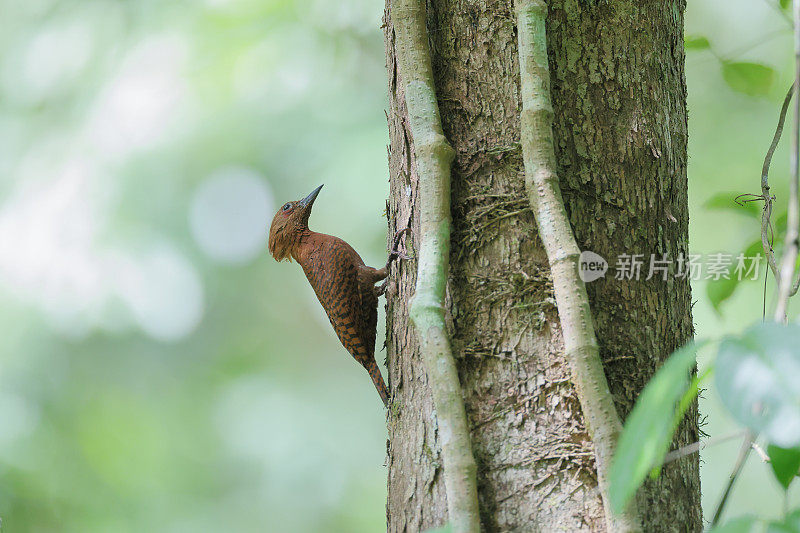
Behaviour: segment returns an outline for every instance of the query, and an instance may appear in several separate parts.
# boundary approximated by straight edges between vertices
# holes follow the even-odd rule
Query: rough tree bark
[[[512,0],[428,0],[428,26],[443,130],[456,152],[452,173],[453,230],[447,316],[477,459],[482,524],[486,531],[603,531],[603,504],[597,492],[592,450],[569,377],[547,263],[527,201],[520,145],[520,103],[515,10]],[[548,46],[555,117],[554,134],[561,187],[579,246],[608,258],[612,268],[619,254],[643,254],[647,265],[651,254],[687,255],[686,123],[682,1],[630,0],[552,0],[547,20]],[[389,416],[389,494],[387,513],[389,531],[419,531],[441,525],[447,517],[436,417],[407,308],[415,286],[415,261],[399,263],[397,296],[387,300],[389,382],[396,402]],[[690,286],[685,279],[647,279],[646,267],[640,280],[616,280],[611,275],[588,285],[601,353],[618,410],[625,417],[643,385],[670,352],[685,342],[692,334]],[[387,5],[385,25],[390,105],[389,115],[391,195],[388,211],[392,230],[409,223],[418,231],[418,185],[410,131],[396,65],[393,27]],[[695,455],[667,466],[659,480],[648,483],[638,496],[647,531],[700,531],[699,466]],[[693,407],[675,442],[677,446],[698,439],[697,410]]]

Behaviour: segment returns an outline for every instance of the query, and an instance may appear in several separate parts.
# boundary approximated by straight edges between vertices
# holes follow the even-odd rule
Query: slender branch
[[[476,478],[476,465],[471,449],[470,437],[457,369],[445,327],[445,290],[449,265],[451,217],[450,212],[450,174],[454,151],[443,134],[436,96],[426,28],[425,0],[392,0],[391,16],[396,36],[396,53],[400,76],[403,81],[420,190],[420,248],[416,292],[410,307],[410,317],[415,326],[436,412],[444,465],[444,477],[450,523],[456,533],[479,533],[480,525]]]
[[[684,446],[667,454],[662,462],[662,466],[670,463],[689,455],[696,453],[705,448],[719,444],[735,438],[744,436],[746,432],[744,431],[738,431],[733,433],[710,439],[704,442],[700,441]]]
[[[622,426],[613,402],[601,361],[585,285],[578,275],[579,250],[563,203],[557,175],[552,131],[553,111],[550,92],[550,78],[547,53],[546,26],[547,5],[544,0],[517,0],[518,30],[522,106],[521,123],[521,138],[528,196],[549,261],[567,358],[571,367],[572,379],[594,447],[599,488],[604,502],[607,530],[612,531],[641,531],[641,521],[634,501],[622,515],[613,515],[608,495],[609,474],[617,442]]]
[[[741,471],[751,450],[756,437],[752,432],[747,431],[735,465],[729,479],[728,483],[721,499],[717,507],[712,520],[710,530],[718,523],[724,509],[733,486]]]
[[[793,134],[791,152],[791,175],[788,212],[784,254],[781,263],[778,290],[778,300],[775,311],[774,318],[776,322],[785,322],[789,298],[792,287],[798,251],[798,241],[800,226],[800,201],[798,197],[800,186],[800,97],[794,101]],[[795,78],[794,86],[800,87],[800,0],[793,1],[794,24]]]
[[[768,264],[776,280],[779,280],[779,274],[770,237],[771,223],[770,223],[773,205],[773,198],[770,193],[770,187],[768,181],[770,165],[775,151],[782,136],[786,117],[791,100],[795,90],[794,82],[786,95],[780,111],[778,123],[771,143],[764,160],[762,168],[761,181],[762,198],[765,203],[762,213],[761,242]]]
[[[764,463],[771,462],[771,460],[769,456],[757,443],[753,442],[751,447],[756,453]]]

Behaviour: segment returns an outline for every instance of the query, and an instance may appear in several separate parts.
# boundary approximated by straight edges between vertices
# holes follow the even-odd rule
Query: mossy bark
[[[603,531],[605,520],[597,486],[592,447],[570,379],[547,260],[528,205],[520,144],[520,103],[516,21],[513,1],[429,0],[427,21],[443,132],[455,150],[451,198],[453,225],[446,317],[464,395],[478,471],[482,526],[487,531]],[[579,247],[603,255],[613,266],[619,254],[687,254],[686,122],[682,3],[677,1],[557,0],[550,2],[547,25],[554,117],[555,149],[562,192]],[[438,428],[426,376],[407,311],[415,287],[415,262],[399,262],[400,282],[387,310],[389,380],[396,404],[390,413],[388,531],[419,531],[442,524],[447,516]],[[587,285],[601,354],[617,410],[625,417],[644,384],[669,353],[692,336],[691,297],[687,280],[651,278],[644,272],[641,280],[600,279]],[[391,17],[387,9],[385,25],[390,104],[389,120],[391,188],[389,213],[392,230],[409,222],[419,236],[419,187],[402,85],[397,69]],[[659,479],[648,483],[638,496],[646,531],[701,531],[698,465],[696,455],[668,465]],[[698,439],[697,412],[693,406],[675,444],[687,444]]]

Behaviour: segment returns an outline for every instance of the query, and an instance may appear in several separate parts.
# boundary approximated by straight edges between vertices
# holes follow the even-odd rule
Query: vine
[[[445,291],[449,266],[451,220],[450,207],[450,174],[454,152],[442,132],[427,36],[424,0],[395,0],[391,6],[391,15],[396,35],[398,69],[402,78],[420,188],[420,246],[416,292],[410,307],[410,317],[415,327],[435,407],[442,448],[444,477],[450,523],[454,531],[460,533],[479,533],[480,525],[476,478],[477,467],[472,452],[469,432],[457,369],[445,325]]]

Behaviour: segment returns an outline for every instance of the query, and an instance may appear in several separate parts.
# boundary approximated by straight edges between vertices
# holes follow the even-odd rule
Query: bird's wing
[[[371,268],[366,266],[361,266],[359,269],[358,283],[361,314],[359,328],[367,353],[374,356],[377,322],[377,315],[378,297],[375,290],[374,283],[370,277],[368,271],[375,271]]]
[[[374,353],[376,316],[372,320],[372,334],[365,323],[362,305],[363,296],[359,281],[359,267],[362,262],[359,256],[349,245],[338,239],[332,239],[321,255],[310,258],[307,269],[304,265],[306,274],[336,333],[344,347],[361,363]]]

